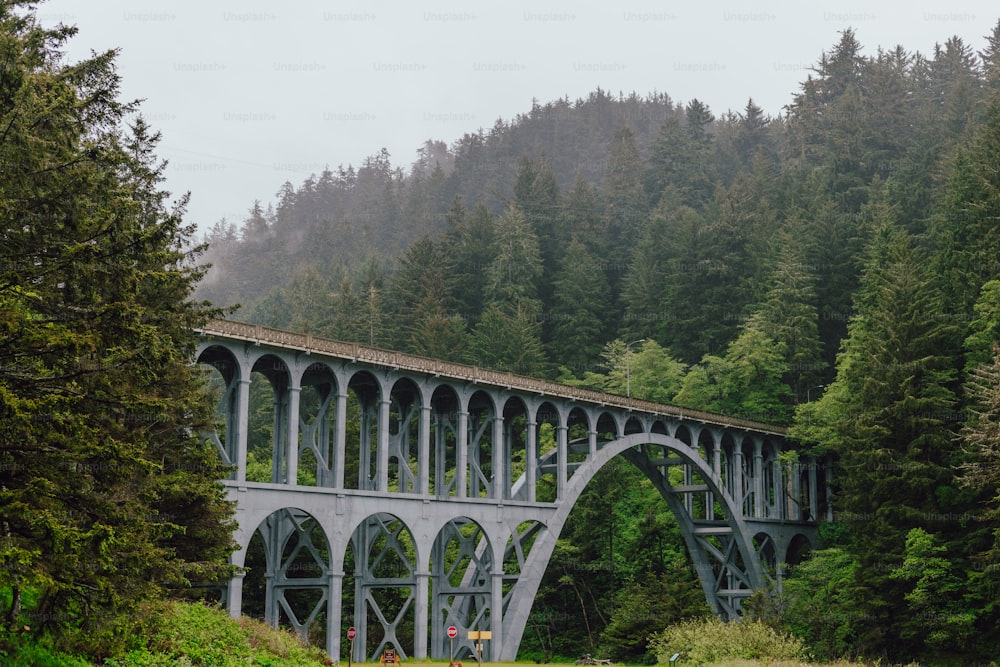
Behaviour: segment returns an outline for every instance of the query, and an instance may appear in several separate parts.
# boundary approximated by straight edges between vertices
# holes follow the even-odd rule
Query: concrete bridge
[[[235,565],[251,567],[228,586],[227,605],[233,616],[250,610],[323,642],[333,658],[340,658],[344,626],[356,627],[353,658],[372,661],[388,646],[404,657],[448,659],[448,626],[459,629],[454,651],[461,657],[475,650],[468,631],[490,631],[482,651],[485,660],[514,661],[541,578],[570,511],[589,481],[612,457],[624,456],[652,481],[676,517],[709,605],[725,619],[739,615],[741,601],[780,574],[780,564],[796,561],[813,542],[818,518],[831,515],[829,481],[822,461],[781,462],[785,431],[772,425],[564,386],[536,379],[220,319],[201,329],[196,359],[212,376],[220,397],[217,431],[208,435],[234,473],[224,483],[236,504]]]

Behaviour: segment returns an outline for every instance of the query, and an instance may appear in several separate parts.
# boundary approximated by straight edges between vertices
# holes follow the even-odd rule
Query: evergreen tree
[[[484,296],[488,302],[520,303],[527,309],[536,313],[540,307],[538,296],[538,283],[542,275],[542,266],[537,236],[527,223],[523,214],[517,206],[512,204],[507,209],[504,215],[497,219],[491,254],[492,260],[486,268]]]
[[[838,512],[854,538],[848,549],[858,558],[858,609],[872,618],[859,642],[870,656],[884,653],[908,660],[928,649],[911,639],[921,619],[906,609],[906,586],[890,576],[894,565],[903,561],[906,536],[912,528],[924,528],[950,545],[963,531],[955,522],[939,519],[961,511],[952,468],[956,456],[952,446],[956,397],[952,390],[955,374],[949,351],[955,348],[956,334],[922,261],[904,233],[885,221],[872,242],[848,335],[838,360],[836,380],[819,401],[800,411],[792,435],[840,455]],[[924,618],[925,630],[929,631],[935,619]]]
[[[61,55],[75,28],[38,26],[30,2],[6,0],[0,3],[0,51],[5,64],[0,79],[0,163],[7,166],[0,181],[0,323],[0,587],[9,592],[3,611],[7,626],[60,634],[82,630],[81,645],[103,657],[120,649],[142,601],[195,582],[220,582],[230,575],[231,509],[217,480],[227,475],[212,446],[195,435],[211,424],[212,409],[199,371],[190,364],[195,344],[194,329],[219,312],[189,299],[202,270],[194,266],[201,249],[187,250],[195,230],[182,222],[186,196],[171,205],[162,185],[164,167],[153,155],[158,138],[140,117],[128,128],[124,119],[137,108],[120,102],[114,50],[71,65]],[[18,619],[23,603],[32,620]]]
[[[503,305],[491,301],[471,332],[466,358],[468,363],[486,368],[511,372],[522,375],[543,375],[545,360],[540,328],[535,311],[526,306],[524,302],[513,302]]]
[[[781,243],[778,262],[771,288],[749,318],[748,326],[759,329],[766,337],[785,347],[788,373],[783,382],[791,388],[793,401],[799,402],[807,398],[808,390],[818,384],[825,366],[821,359],[822,347],[818,330],[819,315],[815,304],[816,299],[812,277],[805,263],[804,254],[794,239],[785,236]]]
[[[1000,214],[1000,101],[995,101],[987,111],[984,121],[969,144],[958,153],[948,183],[943,217],[935,221],[934,233],[938,254],[939,270],[946,282],[949,298],[953,300],[956,312],[969,313],[981,285],[1000,276],[1000,228],[995,224]]]
[[[622,280],[623,274],[643,230],[647,208],[646,197],[642,187],[642,160],[632,130],[626,126],[615,132],[611,147],[604,190],[605,211],[604,254],[608,261],[608,281],[613,293],[617,293]]]
[[[574,239],[567,248],[554,281],[553,307],[546,315],[551,333],[548,348],[550,352],[549,356],[578,373],[592,366],[597,360],[601,350],[601,341],[606,340],[612,333],[607,323],[612,310],[610,290],[599,262],[580,241]]]

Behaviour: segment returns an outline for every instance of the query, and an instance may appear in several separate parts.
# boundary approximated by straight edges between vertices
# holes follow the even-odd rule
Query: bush
[[[804,656],[804,648],[799,640],[779,632],[759,621],[742,620],[728,623],[714,617],[684,621],[668,628],[650,638],[650,649],[657,657],[659,663],[667,663],[673,654],[680,653],[686,665],[701,665],[725,659],[776,660],[798,659]]]

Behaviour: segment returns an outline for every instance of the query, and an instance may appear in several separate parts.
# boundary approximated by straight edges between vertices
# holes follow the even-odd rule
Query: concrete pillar
[[[742,447],[742,443],[735,443],[733,450],[733,459],[732,463],[733,475],[733,482],[732,486],[734,499],[741,514],[745,515],[744,500],[744,486],[743,467],[744,463]]]
[[[376,473],[375,489],[384,492],[388,492],[389,430],[389,423],[391,402],[388,397],[380,399],[377,428]]]
[[[461,409],[458,415],[458,422],[456,442],[456,470],[455,474],[456,492],[456,496],[460,498],[467,498],[467,479],[469,434],[468,429],[469,413]]]
[[[425,570],[417,570],[416,575],[416,592],[414,626],[414,658],[418,660],[425,660],[429,657],[427,641],[428,633],[428,607],[429,581],[430,573]]]
[[[537,424],[532,417],[529,417],[527,425],[526,450],[526,500],[529,502],[535,502],[536,498],[537,463],[538,462],[537,449]]]
[[[238,424],[236,461],[237,465],[237,482],[246,482],[246,475],[248,440],[249,424],[248,426],[249,410],[250,378],[239,380],[238,413],[234,422]]]
[[[490,497],[502,501],[509,495],[506,490],[506,481],[505,464],[508,449],[504,431],[504,421],[502,415],[501,408],[497,408],[497,413],[493,421],[492,448],[492,469],[493,482]]]
[[[246,572],[238,572],[235,576],[230,579],[227,586],[227,606],[230,616],[234,618],[239,618],[242,613],[242,600],[243,584]]]
[[[561,423],[556,427],[557,435],[557,500],[563,500],[568,477],[568,452],[567,427]]]
[[[333,473],[333,482],[334,488],[343,489],[345,478],[346,438],[347,391],[338,390],[335,399],[335,423]]]
[[[592,460],[596,457],[597,451],[597,431],[593,428],[588,429],[588,457]]]
[[[494,558],[494,571],[492,575],[491,608],[490,621],[492,636],[490,643],[490,661],[494,663],[501,654],[503,643],[503,619],[502,615],[503,605],[503,567],[502,558]]]
[[[288,391],[288,401],[287,422],[286,467],[287,471],[285,483],[291,486],[297,486],[299,439],[300,399],[301,388],[294,377]]]
[[[419,427],[418,430],[418,481],[417,492],[425,496],[429,494],[430,464],[430,451],[431,447],[430,438],[431,407],[426,405],[421,407]]]
[[[330,572],[328,576],[327,623],[327,629],[326,650],[333,660],[339,663],[340,653],[340,638],[342,614],[341,606],[343,590],[343,578],[344,572]]]
[[[755,438],[754,443],[753,466],[753,492],[754,496],[753,509],[753,517],[764,517],[763,464],[763,454],[762,450],[763,444],[761,440]]]

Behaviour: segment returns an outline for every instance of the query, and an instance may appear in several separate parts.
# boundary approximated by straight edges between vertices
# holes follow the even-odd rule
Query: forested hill
[[[231,221],[219,221],[208,235],[214,267],[200,293],[218,304],[238,302],[248,306],[272,289],[284,285],[303,267],[324,267],[324,274],[344,270],[354,274],[364,260],[375,257],[385,271],[412,242],[427,234],[436,234],[448,229],[447,211],[457,196],[471,206],[481,202],[493,213],[501,212],[504,202],[512,198],[514,181],[523,159],[546,159],[559,189],[567,191],[578,178],[593,184],[603,183],[616,131],[629,126],[638,149],[645,153],[667,118],[683,119],[685,109],[665,95],[615,97],[599,89],[584,100],[562,100],[534,107],[508,123],[499,119],[492,128],[467,134],[449,146],[444,141],[427,139],[411,165],[393,165],[385,148],[365,160],[359,167],[343,166],[310,177],[297,188],[287,181],[278,191],[276,206],[253,205],[239,227]],[[254,257],[261,263],[246,264]]]
[[[420,353],[571,380],[603,367],[608,341],[648,339],[685,365],[726,356],[741,333],[783,343],[784,359],[756,360],[751,365],[782,363],[789,367],[776,388],[786,409],[832,377],[834,357],[846,332],[866,247],[877,227],[892,222],[941,262],[954,259],[949,243],[972,241],[954,234],[948,184],[959,150],[973,146],[999,84],[996,28],[982,54],[953,37],[925,55],[902,49],[867,51],[850,29],[826,51],[778,118],[767,114],[750,100],[741,111],[716,114],[696,99],[680,105],[665,94],[613,96],[599,89],[584,100],[551,102],[446,145],[429,139],[406,168],[394,166],[384,149],[356,168],[341,167],[280,188],[275,206],[254,206],[240,226],[221,220],[207,236],[213,268],[198,293],[218,305],[243,304],[237,318]],[[952,306],[969,309],[986,272],[946,287],[962,292]],[[752,409],[719,399],[715,408]]]

